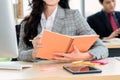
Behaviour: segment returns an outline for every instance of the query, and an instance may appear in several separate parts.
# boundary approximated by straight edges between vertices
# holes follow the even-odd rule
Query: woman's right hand
[[[32,58],[34,59],[36,55],[37,51],[37,48],[39,48],[41,43],[40,39],[41,41],[41,36],[39,35],[35,37],[32,41],[33,47],[34,49],[32,53]]]
[[[41,36],[39,35],[37,36],[32,40],[33,48],[36,49],[40,47],[41,41],[40,42]]]

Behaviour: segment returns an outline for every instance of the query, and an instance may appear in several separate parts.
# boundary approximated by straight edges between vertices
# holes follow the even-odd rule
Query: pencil
[[[30,39],[29,41],[31,42],[34,41]]]

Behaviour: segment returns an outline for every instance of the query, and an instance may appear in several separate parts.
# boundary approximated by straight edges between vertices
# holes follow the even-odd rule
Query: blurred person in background
[[[107,40],[118,37],[119,39],[120,37],[120,12],[116,11],[115,10],[116,0],[99,0],[100,4],[104,7],[103,8],[100,12],[96,12],[98,13],[92,15],[87,18],[87,21],[92,29],[94,29],[95,32],[99,35],[100,35],[100,38],[104,40]]]

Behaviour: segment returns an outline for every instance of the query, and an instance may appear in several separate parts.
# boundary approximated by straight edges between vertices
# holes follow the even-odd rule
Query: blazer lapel
[[[62,30],[64,26],[64,21],[65,13],[64,9],[62,9],[59,5],[58,8],[55,19],[52,30],[54,32],[61,33]]]

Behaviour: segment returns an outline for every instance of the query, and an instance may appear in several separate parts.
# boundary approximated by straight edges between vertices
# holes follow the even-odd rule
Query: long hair
[[[23,39],[24,43],[28,46],[26,47],[31,47],[32,48],[33,47],[31,42],[28,40],[35,38],[33,37],[37,36],[38,32],[37,28],[38,30],[38,25],[41,25],[40,21],[41,19],[41,15],[45,8],[45,2],[44,4],[43,0],[32,0],[32,3],[30,4],[32,8],[32,10],[29,16],[24,19],[23,21],[27,21],[26,22],[24,30],[24,34],[25,33],[23,37]],[[65,9],[69,9],[70,8],[69,5],[69,0],[60,0],[58,4],[60,4],[58,5]]]
[[[100,0],[98,1],[102,4],[104,0]]]

